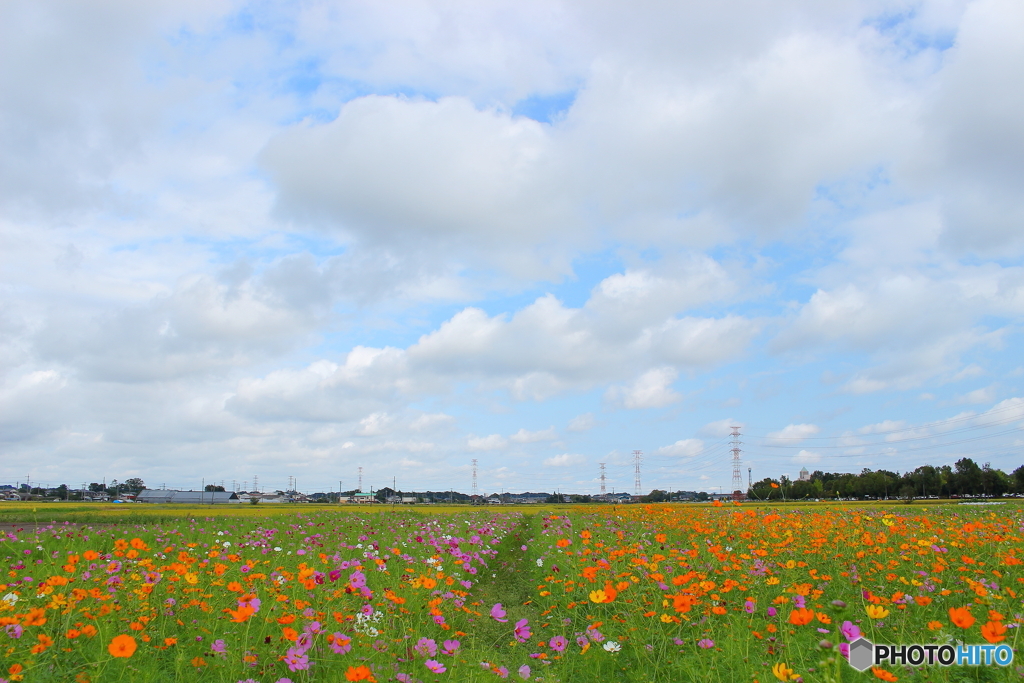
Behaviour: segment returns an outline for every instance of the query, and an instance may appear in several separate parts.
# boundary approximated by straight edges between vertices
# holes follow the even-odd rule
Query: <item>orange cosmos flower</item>
[[[251,606],[243,605],[235,610],[227,609],[223,610],[232,616],[231,621],[235,623],[242,623],[248,620],[256,612]]]
[[[949,616],[952,623],[957,626],[964,629],[970,628],[975,623],[976,619],[970,612],[968,607],[961,607],[957,608],[949,608]]]
[[[559,548],[563,548],[566,547],[570,545],[571,541],[568,539],[562,538],[564,539],[559,539],[556,543],[556,544]]]
[[[123,634],[114,637],[108,645],[108,651],[114,658],[131,658],[137,649],[137,644],[134,638],[128,635]]]
[[[368,666],[364,665],[361,665],[357,667],[350,666],[346,672],[345,676],[346,680],[351,682],[362,681],[367,681],[370,683],[376,683],[376,680]]]
[[[47,621],[44,608],[34,608],[29,610],[29,611],[24,618],[22,623],[26,626],[43,626]]]
[[[277,623],[284,625],[289,624],[295,621],[297,615],[291,614],[287,614],[277,618]]]
[[[658,533],[660,534],[656,534],[655,539],[656,542],[662,544],[667,542],[667,538],[666,534],[662,533]]]
[[[926,606],[932,603],[932,598],[928,596],[919,595],[914,598],[915,603],[920,606]]]
[[[81,633],[85,635],[90,638],[96,636],[98,633],[97,629],[91,624],[87,624],[81,628]]]
[[[1004,640],[1007,629],[1003,624],[997,621],[990,621],[981,627],[982,636],[990,643],[994,644]]]
[[[792,610],[788,618],[788,622],[794,625],[801,626],[809,623],[816,617],[812,609],[800,608]]]
[[[872,667],[871,670],[872,674],[878,679],[892,683],[898,680],[898,677],[886,670],[882,669],[878,667]]]
[[[171,637],[168,637],[164,638],[164,645],[167,647],[172,646],[177,644],[177,638]]]
[[[712,608],[712,613],[719,615],[723,615],[727,613],[726,607],[719,605],[717,605]]]
[[[197,656],[191,660],[191,665],[197,668],[200,668],[207,665],[207,663],[203,657]]]
[[[232,581],[227,584],[226,588],[228,591],[241,593],[244,589],[240,582]]]
[[[942,628],[943,624],[938,621],[930,621],[926,624],[929,630],[938,630]]]

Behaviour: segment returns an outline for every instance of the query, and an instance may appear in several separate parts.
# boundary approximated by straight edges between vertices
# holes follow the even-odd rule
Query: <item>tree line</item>
[[[902,474],[886,470],[863,469],[859,474],[816,471],[810,474],[809,480],[790,480],[786,475],[777,479],[767,478],[753,484],[747,492],[748,498],[759,500],[898,498],[1000,497],[1009,494],[1024,494],[1024,464],[1008,474],[986,463],[980,466],[970,458],[962,458],[952,466],[922,466]]]

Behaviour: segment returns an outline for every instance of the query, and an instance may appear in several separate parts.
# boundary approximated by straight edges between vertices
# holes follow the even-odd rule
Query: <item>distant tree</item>
[[[126,490],[136,494],[146,488],[144,481],[141,478],[135,477],[126,480],[123,485]]]
[[[207,492],[225,492],[225,487],[218,485],[210,484],[206,485],[204,490]]]
[[[1014,483],[1014,490],[1018,493],[1024,493],[1024,464],[1013,471],[1012,475]]]
[[[69,494],[69,490],[67,484],[61,484],[56,490],[57,493],[60,499],[64,500],[68,500]]]
[[[982,470],[971,458],[963,458],[955,463],[955,477],[954,479],[956,491],[962,495],[974,495],[982,493]]]
[[[701,502],[706,501],[708,500],[709,496],[707,492],[702,491],[697,493],[696,499]]]
[[[102,484],[93,482],[89,484],[89,491],[94,492],[104,492],[107,488]]]
[[[642,498],[642,501],[646,503],[659,503],[669,501],[671,496],[665,491],[656,489],[653,490],[647,495]]]

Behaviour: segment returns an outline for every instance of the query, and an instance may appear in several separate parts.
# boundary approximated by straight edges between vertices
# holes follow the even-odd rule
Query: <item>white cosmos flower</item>
[[[543,565],[543,558],[538,558],[536,561],[536,563],[538,567],[542,567]]]
[[[7,593],[0,601],[7,605],[13,608],[19,599],[18,595],[14,593]]]
[[[603,648],[605,651],[615,653],[613,652],[618,652],[621,650],[621,646],[618,642],[614,641],[608,641],[604,643]]]

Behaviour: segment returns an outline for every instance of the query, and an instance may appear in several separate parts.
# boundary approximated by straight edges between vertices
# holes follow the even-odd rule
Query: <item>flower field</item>
[[[87,525],[60,524],[4,531],[0,585],[0,681],[212,681],[274,683],[285,681],[697,681],[1018,680],[1024,670],[1020,660],[1007,667],[887,667],[859,673],[842,661],[848,643],[863,634],[875,643],[1005,643],[1017,649],[1024,585],[1021,511],[1016,507],[755,507],[731,506],[584,506],[556,510],[356,511],[317,509],[270,516],[202,510],[190,518]]]

